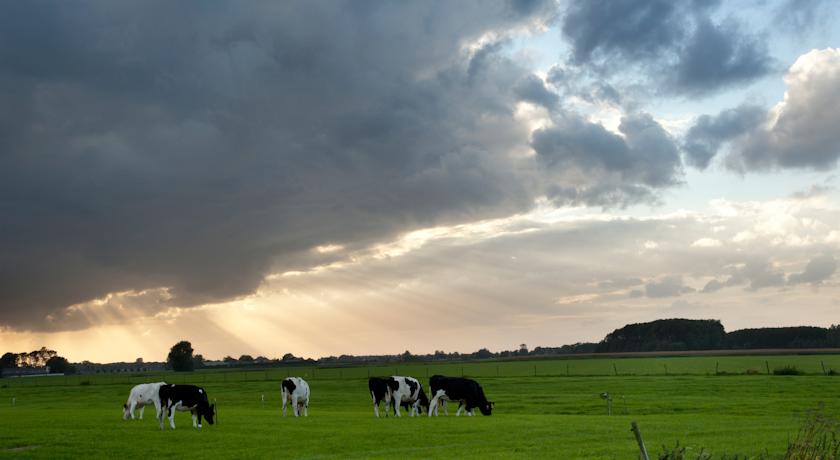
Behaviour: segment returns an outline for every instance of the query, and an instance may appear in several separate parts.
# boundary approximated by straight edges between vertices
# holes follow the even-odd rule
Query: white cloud
[[[692,247],[707,248],[720,247],[722,244],[720,240],[705,237],[694,241],[691,245]]]

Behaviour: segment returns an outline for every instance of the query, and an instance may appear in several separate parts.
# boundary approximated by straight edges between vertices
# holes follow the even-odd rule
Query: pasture
[[[638,421],[652,459],[664,445],[673,446],[677,441],[697,453],[701,446],[715,454],[782,457],[789,438],[795,436],[805,412],[823,403],[827,414],[840,415],[839,376],[823,375],[822,369],[840,369],[840,355],[785,356],[757,356],[558,360],[448,364],[417,364],[380,367],[270,369],[249,371],[203,371],[183,374],[74,376],[0,380],[0,458],[146,458],[155,456],[197,458],[454,458],[565,458],[638,459],[638,449],[629,428],[631,420]],[[411,374],[426,384],[428,375],[440,373],[458,376],[461,372],[478,380],[496,406],[492,416],[454,417],[454,406],[446,418],[374,418],[366,381],[368,375]],[[204,386],[218,405],[219,424],[193,430],[188,412],[176,414],[177,429],[159,431],[152,407],[148,407],[143,421],[122,421],[122,406],[132,384],[161,379],[174,383],[194,383]],[[310,382],[312,397],[308,418],[280,417],[279,381],[288,374],[304,376]],[[766,370],[788,365],[808,372],[806,376],[766,375]],[[606,404],[598,395],[604,391],[613,395],[613,416],[606,416]]]

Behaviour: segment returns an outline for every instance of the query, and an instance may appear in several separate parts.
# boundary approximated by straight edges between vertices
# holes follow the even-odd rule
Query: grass
[[[86,376],[77,381],[62,378],[0,379],[0,457],[27,458],[144,458],[158,456],[233,458],[453,458],[563,458],[638,459],[638,452],[629,422],[637,420],[651,456],[677,442],[689,452],[705,451],[718,458],[735,456],[783,458],[790,439],[799,433],[803,414],[823,403],[826,413],[840,414],[840,403],[836,396],[837,379],[813,371],[813,356],[784,356],[769,366],[791,365],[809,371],[809,375],[745,375],[746,370],[774,357],[739,357],[740,375],[714,376],[714,363],[728,358],[712,358],[711,367],[705,358],[668,358],[669,375],[645,375],[639,369],[652,369],[651,358],[577,361],[569,363],[596,370],[617,360],[617,366],[637,369],[634,375],[565,376],[564,361],[467,364],[470,375],[475,375],[497,407],[492,416],[384,419],[374,419],[366,384],[367,371],[387,375],[387,368],[352,368],[332,376],[333,369],[319,369],[309,378],[312,394],[309,418],[280,417],[279,382],[286,369],[246,373],[218,371],[163,375],[164,380],[181,383],[182,379],[203,385],[218,402],[220,424],[195,430],[187,413],[176,414],[177,430],[159,431],[150,407],[144,421],[122,421],[121,407],[134,380],[157,381],[161,375],[134,377]],[[439,372],[435,366],[400,366],[399,372],[425,380],[425,370]],[[613,399],[613,416],[607,417],[601,393],[609,392]],[[695,360],[695,372],[671,376],[671,369],[693,369],[682,360]],[[821,359],[837,367],[838,356],[816,356],[816,370]],[[537,376],[522,372],[522,365],[537,366]],[[296,369],[300,374],[313,373],[311,369]],[[461,366],[449,365],[450,371]]]

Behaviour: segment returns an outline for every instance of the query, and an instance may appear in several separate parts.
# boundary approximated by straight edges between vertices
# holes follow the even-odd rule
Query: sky
[[[754,0],[737,1],[655,0],[311,1],[276,2],[17,2],[3,4],[0,16],[0,352],[50,347],[72,361],[163,361],[172,344],[187,339],[203,357],[368,354],[501,350],[595,341],[625,324],[674,317],[721,320],[726,328],[840,324],[840,180],[840,5],[833,1]]]

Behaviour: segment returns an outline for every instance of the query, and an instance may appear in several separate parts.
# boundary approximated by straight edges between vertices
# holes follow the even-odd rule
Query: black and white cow
[[[131,420],[135,419],[134,413],[135,409],[139,409],[139,419],[142,420],[144,411],[146,405],[154,405],[156,410],[156,418],[160,417],[161,405],[159,397],[159,390],[161,386],[166,385],[165,381],[156,383],[152,383],[138,384],[131,389],[127,402],[123,406],[123,419],[127,420],[130,416]]]
[[[418,415],[418,406],[429,407],[429,401],[426,395],[422,390],[422,386],[418,380],[412,377],[398,376],[393,376],[388,379],[388,385],[393,403],[394,410],[397,417],[401,417],[400,408],[403,404],[408,404],[410,408],[409,411],[410,416]]]
[[[475,381],[471,379],[459,377],[448,377],[436,375],[430,378],[430,390],[433,397],[430,403],[429,410],[429,415],[437,415],[438,404],[447,401],[459,401],[459,406],[456,416],[460,414],[462,408],[466,408],[466,414],[472,416],[474,408],[478,408],[483,415],[490,416],[494,406],[493,402],[487,400],[481,386]]]
[[[375,417],[379,417],[379,403],[385,401],[385,415],[387,418],[391,399],[391,392],[388,383],[390,378],[372,377],[369,380],[369,389],[373,403]]]
[[[303,415],[308,417],[308,408],[310,396],[310,390],[306,381],[299,377],[288,377],[281,382],[282,408],[282,413],[285,418],[287,402],[291,403],[293,407],[293,412],[296,417],[300,415],[301,407],[303,410]]]
[[[212,425],[214,422],[215,408],[215,404],[210,404],[206,392],[203,388],[192,385],[185,385],[167,384],[160,387],[159,394],[162,410],[159,416],[159,424],[161,429],[163,429],[163,420],[165,416],[169,417],[171,429],[175,429],[174,417],[175,411],[188,411],[192,412],[193,427],[202,428],[201,420],[203,416]]]

